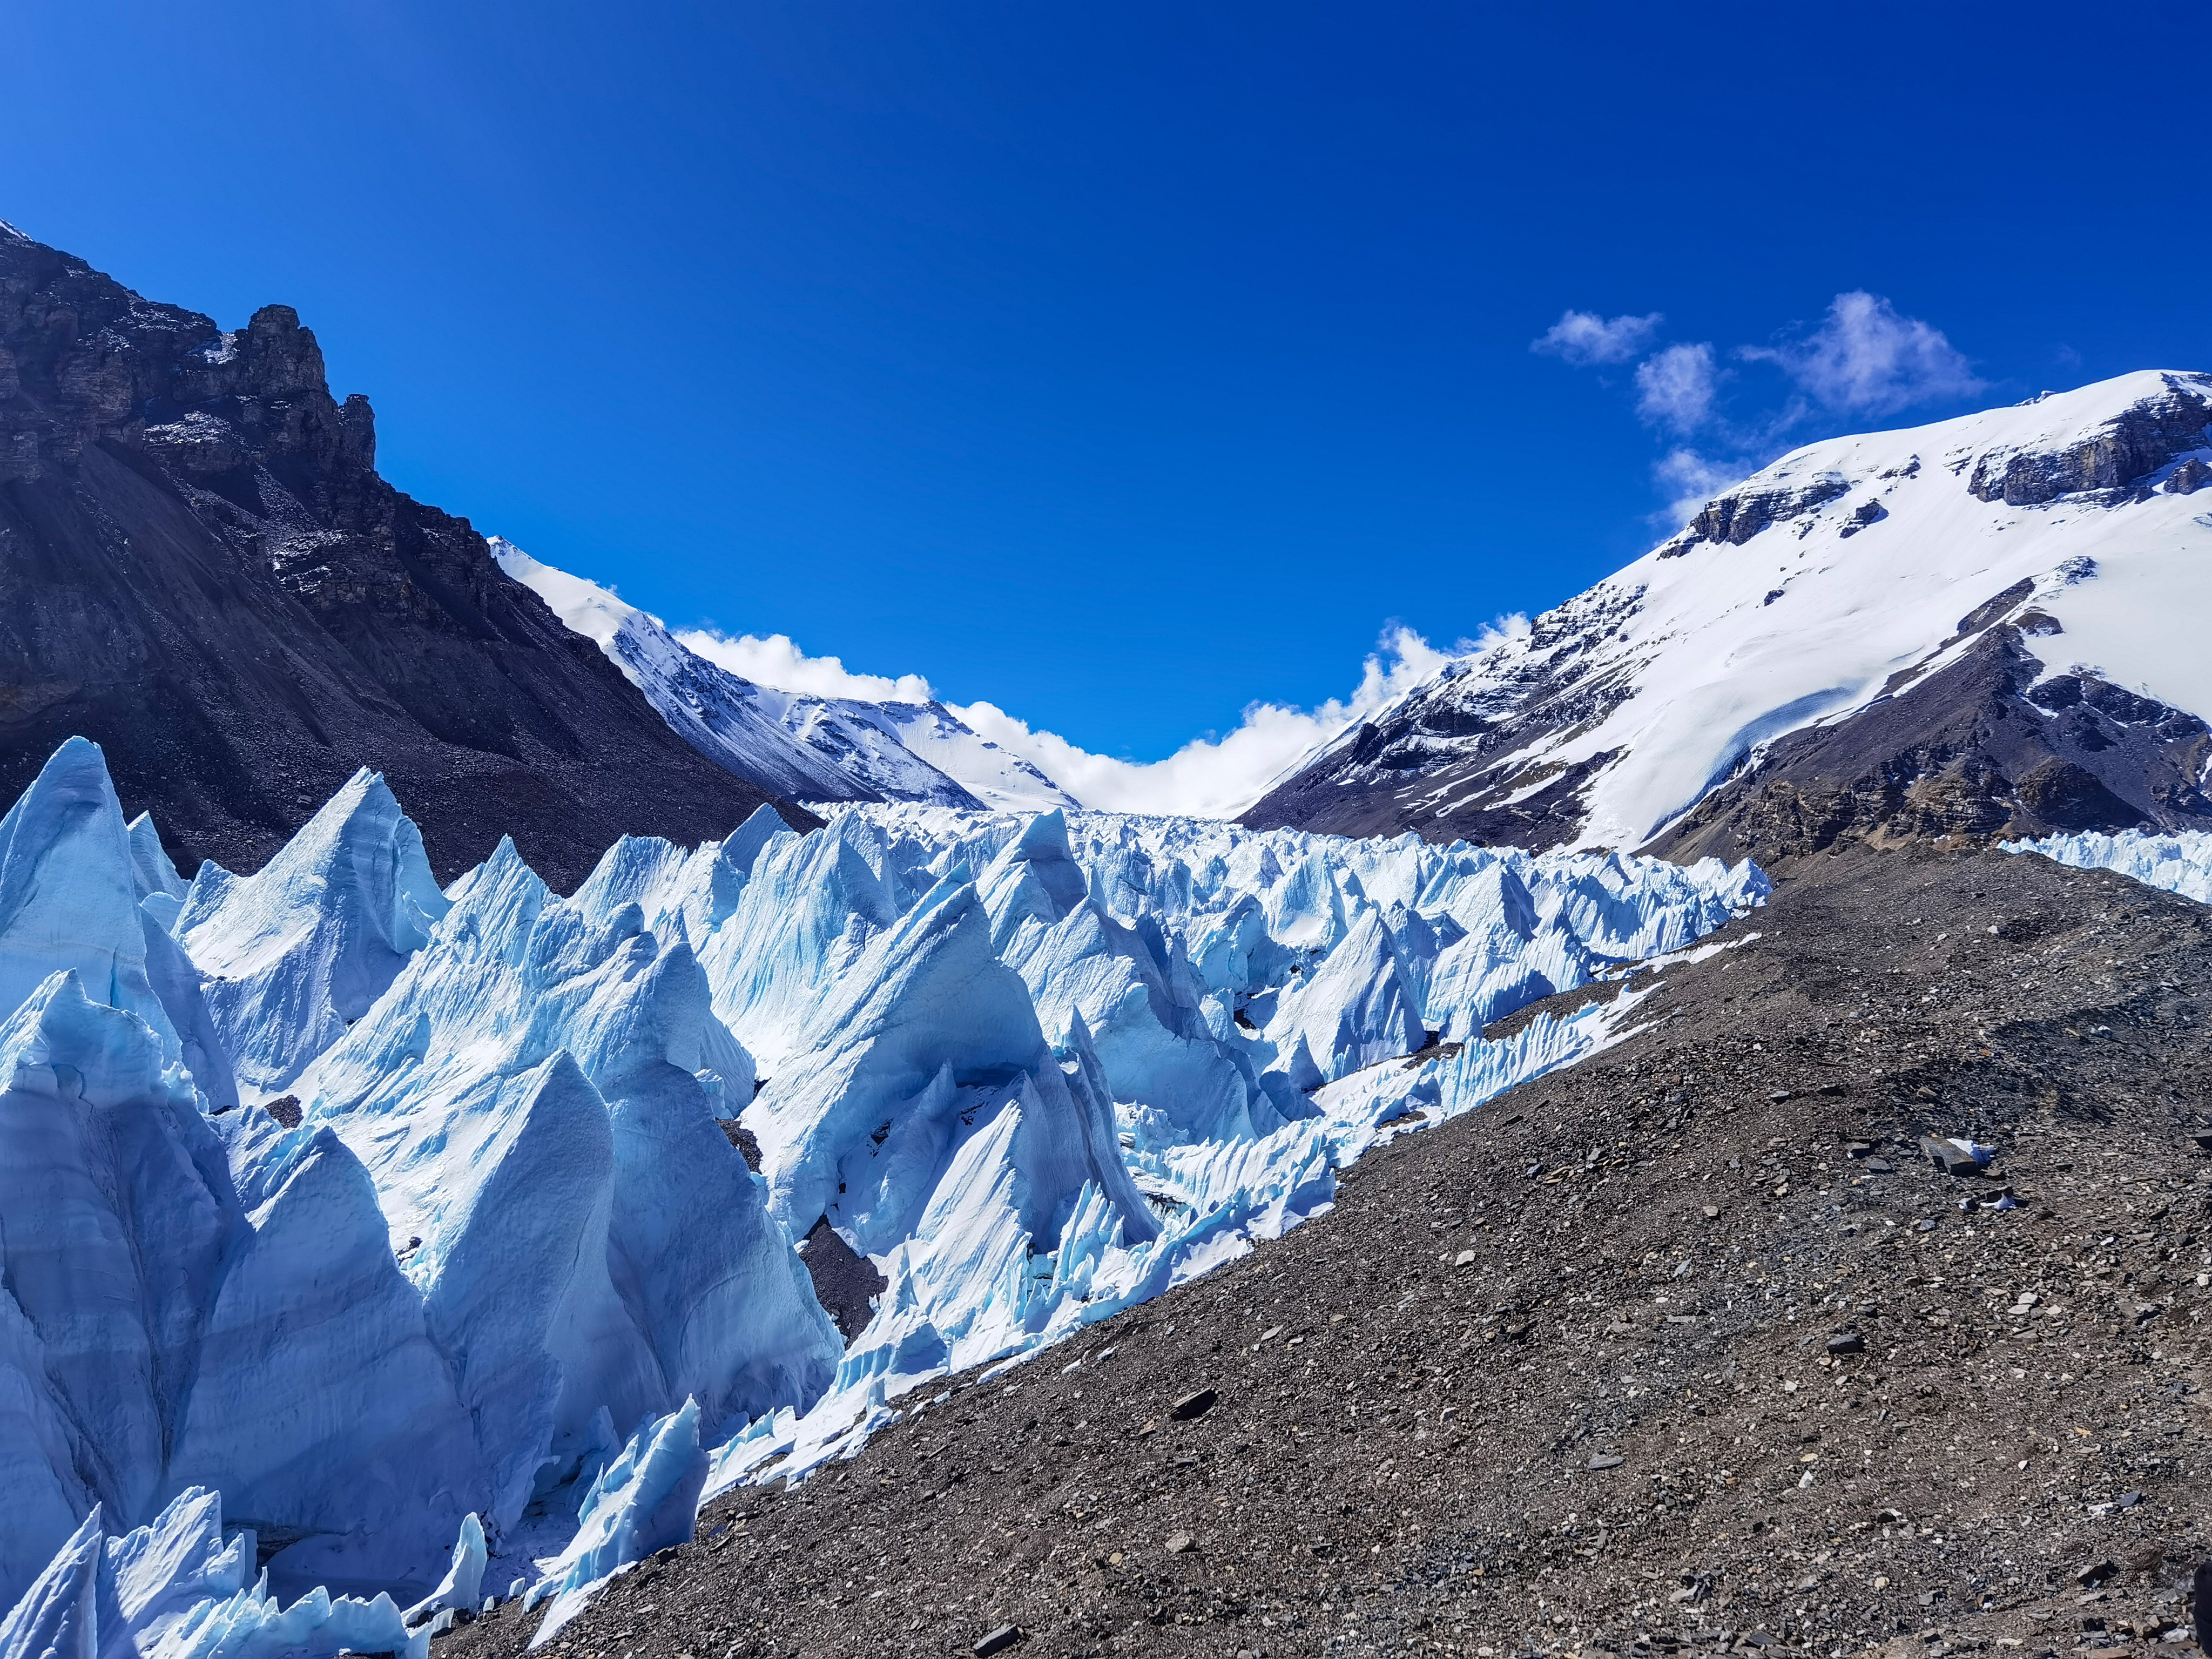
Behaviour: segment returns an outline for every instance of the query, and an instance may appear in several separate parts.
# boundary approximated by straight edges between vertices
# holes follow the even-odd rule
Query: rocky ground
[[[1776,902],[1720,935],[1732,948],[1665,971],[1634,1011],[1638,1033],[1586,1065],[1522,1088],[1469,1117],[1401,1138],[1348,1173],[1334,1212],[990,1383],[965,1378],[837,1468],[792,1489],[750,1488],[711,1504],[696,1540],[628,1574],[544,1650],[561,1659],[928,1655],[1743,1654],[2179,1653],[2189,1571],[2207,1550],[2206,1382],[2212,1158],[2204,1149],[2212,909],[2034,858],[1909,852],[1812,858],[1784,871]],[[538,1620],[507,1607],[439,1640],[444,1659],[519,1652]],[[1927,1135],[1972,1137],[1996,1149],[1986,1171],[1948,1174],[1922,1152]]]

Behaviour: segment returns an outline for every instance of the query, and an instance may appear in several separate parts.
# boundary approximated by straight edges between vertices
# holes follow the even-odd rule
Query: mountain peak
[[[1048,809],[1077,805],[1075,799],[1036,768],[982,738],[939,701],[919,703],[823,696],[757,684],[694,650],[656,617],[623,601],[611,590],[542,562],[502,538],[494,537],[489,546],[505,573],[534,590],[571,630],[592,641],[686,742],[726,769],[806,802],[913,801],[968,810]]]
[[[2020,404],[1898,431],[1844,435],[1800,447],[1712,500],[1674,538],[1479,656],[1461,660],[1319,753],[1248,814],[1246,823],[1359,834],[1413,829],[1431,839],[1776,853],[1852,841],[2212,823],[2192,760],[2212,683],[2185,618],[2203,613],[2212,520],[2190,495],[2212,481],[2212,375],[2146,370]],[[1737,812],[1747,793],[1764,793],[1765,806]]]

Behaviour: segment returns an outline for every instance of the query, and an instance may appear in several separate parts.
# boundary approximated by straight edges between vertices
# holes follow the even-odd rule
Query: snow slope
[[[813,803],[877,799],[922,801],[958,807],[1040,808],[1075,804],[1036,768],[981,738],[939,703],[881,703],[818,697],[754,684],[690,651],[658,620],[597,585],[547,566],[502,538],[492,538],[489,546],[504,571],[539,594],[571,629],[593,640],[681,736],[727,769],[794,800]]]
[[[429,1619],[479,1580],[543,1582],[556,1625],[599,1583],[683,1530],[702,1489],[811,1469],[887,1419],[899,1397],[960,1367],[1015,1360],[1277,1233],[1331,1201],[1336,1168],[1407,1122],[1446,1117],[1607,1042],[1635,997],[1487,1042],[1482,1024],[1535,998],[1691,942],[1765,892],[1753,867],[1338,840],[1204,821],[862,804],[800,836],[764,808],[718,843],[620,841],[571,898],[557,897],[507,843],[441,894],[425,883],[419,839],[378,778],[360,774],[255,878],[205,866],[181,899],[150,823],[126,826],[96,748],[67,744],[0,824],[0,961],[16,1004],[0,1026],[0,1588],[26,1595],[0,1638],[0,1659],[27,1659],[106,1619],[112,1653],[400,1649],[393,1607]],[[872,1321],[842,1344],[794,1247],[824,1222],[884,1277]],[[220,1547],[217,1505],[287,1538],[259,1585]],[[110,1607],[117,1553],[149,1560],[133,1594],[167,1607],[161,1632]],[[244,1105],[198,1086],[192,1055],[246,1079]]]
[[[2212,594],[2212,375],[2145,372],[1915,429],[1830,439],[1793,452],[1708,505],[1682,533],[1493,647],[1447,665],[1435,679],[1319,752],[1249,820],[1335,823],[1357,798],[1376,797],[1376,824],[1425,825],[1546,801],[1557,840],[1578,847],[1640,846],[1661,833],[1750,758],[1796,729],[1839,724],[1890,695],[1909,696],[1974,645],[1964,619],[2001,596],[2003,618],[2025,618],[2046,678],[2077,665],[2166,708],[2212,716],[2212,663],[2196,638]]]
[[[983,805],[998,811],[1036,811],[1080,806],[1075,797],[1034,763],[979,734],[939,701],[918,703],[890,702],[872,705],[840,704],[857,714],[859,707],[871,708],[908,750],[958,781]],[[888,799],[925,799],[919,793],[896,796],[885,791]]]

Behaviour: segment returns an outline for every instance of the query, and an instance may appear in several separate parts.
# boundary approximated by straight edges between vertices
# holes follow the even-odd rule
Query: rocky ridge
[[[374,414],[363,396],[332,397],[315,337],[286,306],[265,306],[234,333],[189,310],[149,301],[76,259],[0,225],[0,797],[12,798],[68,736],[97,740],[130,810],[150,809],[188,870],[206,856],[240,870],[256,867],[360,764],[382,770],[410,805],[441,880],[483,858],[512,823],[526,857],[557,886],[572,887],[619,834],[635,830],[694,842],[726,834],[769,795],[687,747],[591,643],[568,632],[534,594],[501,573],[470,523],[407,497],[376,473]]]

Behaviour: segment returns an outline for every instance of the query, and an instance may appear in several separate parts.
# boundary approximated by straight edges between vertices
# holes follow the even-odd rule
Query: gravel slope
[[[967,1383],[882,1434],[855,1460],[793,1491],[753,1488],[717,1502],[692,1542],[629,1574],[546,1650],[568,1659],[965,1654],[1006,1625],[1010,1651],[1043,1655],[1395,1653],[2136,1651],[2185,1620],[2184,1586],[2205,1544],[2204,1374],[2212,1161],[2191,1137],[2204,1128],[2212,909],[2034,858],[1903,853],[1813,858],[1784,871],[1776,902],[1723,934],[1735,947],[1667,973],[1638,1008],[1641,1033],[1578,1069],[1523,1087],[1468,1119],[1405,1137],[1349,1174],[1335,1212],[989,1384]],[[446,1658],[519,1651],[538,1620],[507,1607],[440,1639]],[[1998,1149],[1986,1175],[1948,1176],[1919,1152],[1929,1133],[1974,1136]],[[2008,1192],[2019,1207],[1961,1212],[1961,1200]],[[1215,1402],[1183,1421],[1176,1402],[1203,1389]]]

